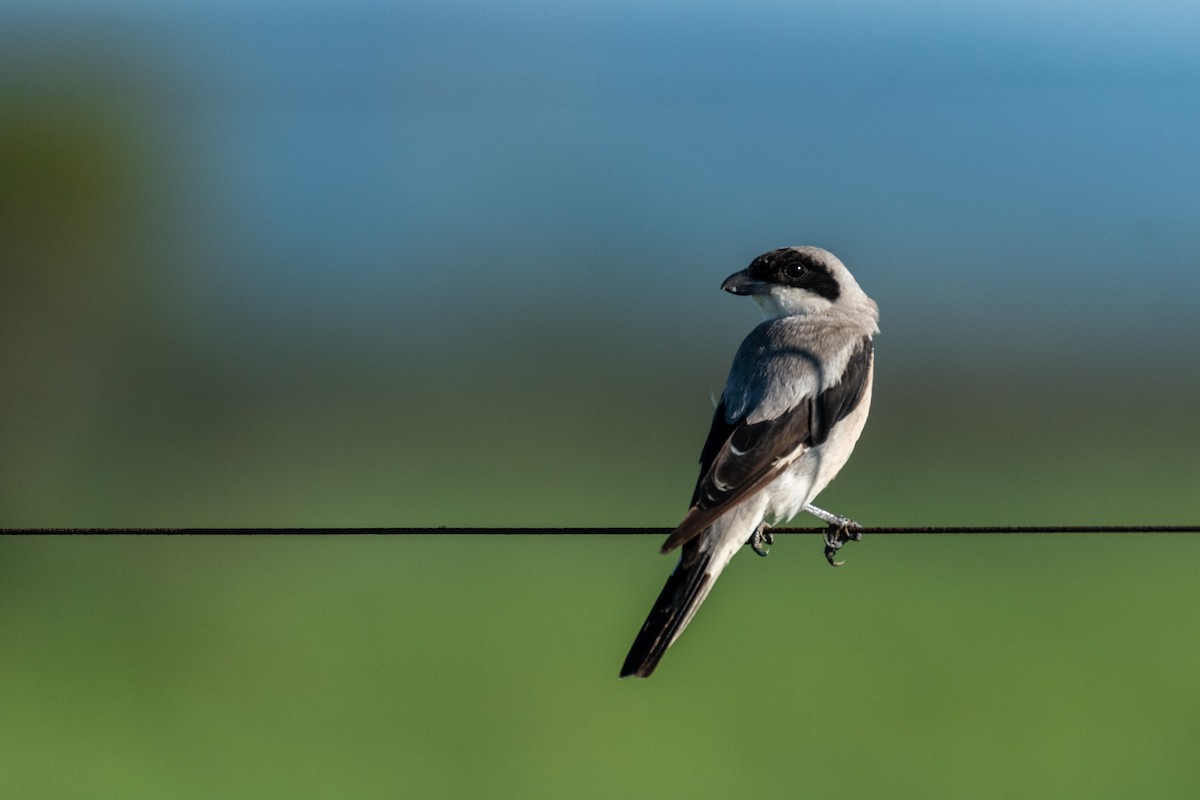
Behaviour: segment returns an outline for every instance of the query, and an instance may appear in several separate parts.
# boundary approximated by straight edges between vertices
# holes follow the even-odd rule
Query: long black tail
[[[662,656],[688,623],[695,609],[706,596],[715,576],[708,571],[712,556],[711,551],[689,553],[687,547],[675,570],[671,574],[635,640],[621,670],[620,676],[636,675],[643,678],[651,675]]]

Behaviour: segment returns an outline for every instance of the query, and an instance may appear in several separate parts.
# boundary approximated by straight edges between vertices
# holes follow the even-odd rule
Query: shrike
[[[738,349],[700,457],[701,469],[688,513],[662,546],[664,554],[682,546],[681,557],[637,636],[621,670],[621,675],[650,676],[664,653],[685,628],[727,564],[744,543],[761,555],[772,540],[767,528],[806,510],[829,524],[825,551],[829,562],[845,540],[858,538],[856,523],[810,505],[848,460],[867,419],[873,383],[873,335],[877,333],[878,309],[835,255],[818,247],[803,246],[770,250],[724,281],[722,290],[755,298],[767,318],[749,334]]]

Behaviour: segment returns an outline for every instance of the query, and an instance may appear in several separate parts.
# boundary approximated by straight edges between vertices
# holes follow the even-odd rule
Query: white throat
[[[758,303],[766,319],[771,320],[793,316],[802,316],[826,310],[832,306],[832,301],[800,288],[775,286],[765,293],[753,295],[754,300]]]

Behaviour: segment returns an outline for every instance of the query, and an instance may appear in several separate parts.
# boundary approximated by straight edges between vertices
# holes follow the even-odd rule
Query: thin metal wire
[[[260,527],[256,528],[0,528],[0,534],[10,535],[29,534],[115,534],[138,535],[168,534],[207,535],[451,535],[668,535],[672,528],[606,527],[400,527],[308,528]],[[856,530],[865,535],[894,535],[903,534],[926,535],[993,534],[1161,534],[1200,533],[1200,525],[1148,526],[875,526],[861,527]],[[828,527],[781,527],[771,529],[772,534],[826,534]]]

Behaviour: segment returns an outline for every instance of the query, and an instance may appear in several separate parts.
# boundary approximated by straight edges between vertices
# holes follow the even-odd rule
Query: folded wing
[[[664,543],[662,552],[669,552],[697,535],[735,505],[767,485],[809,448],[824,442],[832,425],[850,413],[861,400],[868,378],[872,354],[871,338],[864,336],[849,359],[840,380],[813,396],[806,397],[777,417],[752,423],[745,422],[754,409],[748,407],[738,419],[727,420],[724,397],[715,412],[709,434],[701,453],[701,470],[688,513]]]

